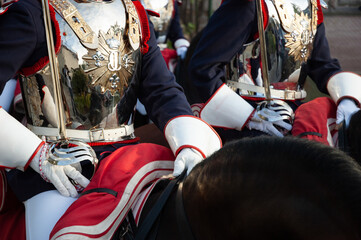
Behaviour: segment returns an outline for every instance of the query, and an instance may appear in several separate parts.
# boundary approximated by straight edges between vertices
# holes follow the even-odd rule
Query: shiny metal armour
[[[317,29],[317,0],[265,0],[268,9],[269,17],[269,22],[265,32],[268,63],[269,80],[271,85],[278,82],[291,81],[295,79],[289,79],[290,75],[300,69],[302,63],[306,62],[311,54],[313,46],[313,42]],[[250,78],[250,62],[256,63],[255,59],[258,59],[258,63],[251,67],[259,68],[260,64],[260,45],[258,40],[244,46],[243,54],[239,54],[235,60],[238,63],[233,62],[229,71],[229,86],[239,90],[245,95],[258,96],[256,92],[247,87],[242,89],[236,82],[241,82],[247,84],[252,84],[243,77],[237,78],[245,72]],[[256,81],[256,85],[263,86],[260,81]],[[293,99],[289,96],[284,98],[280,97],[282,99]],[[300,98],[304,98],[305,94],[300,94]],[[235,70],[239,67],[239,71]]]
[[[157,34],[157,39],[158,43],[163,43],[165,42],[173,15],[174,9],[174,4],[173,0],[142,0],[142,4],[146,7],[145,8],[153,11],[158,13],[160,16],[158,17],[154,16],[150,16],[150,19],[154,26],[154,28]]]
[[[136,89],[139,84],[139,78],[141,54],[140,49],[140,23],[135,7],[130,0],[98,1],[90,1],[55,0],[49,1],[56,11],[56,18],[59,24],[61,37],[61,47],[57,56],[61,83],[61,89],[66,119],[66,125],[67,131],[72,131],[71,136],[89,141],[113,141],[133,137],[132,132],[115,132],[119,129],[124,129],[133,122],[131,118],[136,101]],[[57,127],[55,122],[50,120],[49,113],[50,109],[44,109],[44,103],[42,106],[39,90],[39,84],[43,81],[53,95],[52,82],[48,65],[32,76],[23,78],[22,86],[29,126],[37,135],[42,135]],[[104,135],[95,137],[91,134],[83,139],[85,129],[90,133],[99,132]],[[74,129],[83,131],[82,135],[77,134]],[[107,137],[105,132],[112,133],[111,137]],[[57,135],[51,134],[44,134],[48,136]]]

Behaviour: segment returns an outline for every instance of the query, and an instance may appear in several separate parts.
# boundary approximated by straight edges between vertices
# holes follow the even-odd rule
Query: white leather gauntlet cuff
[[[1,124],[0,133],[0,139],[2,139],[2,143],[0,145],[1,158],[0,159],[0,166],[7,168],[17,168],[23,171],[28,166],[33,157],[39,150],[43,143],[40,138],[24,126],[0,107],[0,120]]]
[[[227,85],[223,84],[215,93],[205,105],[200,112],[200,118],[204,120],[211,125],[215,127],[221,127],[234,129],[241,130],[247,121],[254,110],[254,108],[240,96],[229,88]]]
[[[341,72],[332,76],[329,80],[327,85],[327,89],[331,97],[337,105],[339,101],[346,97],[351,98],[356,101],[356,103],[360,108],[361,98],[361,76],[358,75],[354,73],[348,72]]]
[[[191,148],[195,149],[201,153],[204,158],[207,157],[222,147],[222,143],[220,138],[213,128],[199,118],[192,116],[182,116],[171,119],[164,128],[164,133],[167,140],[171,149],[176,156],[182,149],[187,148]]]
[[[181,46],[189,47],[190,45],[189,41],[185,39],[182,38],[177,40],[174,42],[174,47],[176,48],[183,47]]]

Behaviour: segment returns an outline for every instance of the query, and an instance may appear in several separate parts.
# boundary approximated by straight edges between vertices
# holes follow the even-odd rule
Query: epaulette
[[[6,0],[0,0],[0,15],[4,14],[11,5],[16,2],[20,0],[14,0],[10,1]]]

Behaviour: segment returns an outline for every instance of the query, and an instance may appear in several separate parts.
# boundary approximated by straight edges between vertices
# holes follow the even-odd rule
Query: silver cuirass
[[[160,43],[165,43],[166,39],[172,19],[174,10],[174,4],[173,0],[142,0],[142,4],[146,7],[145,8],[153,11],[158,13],[160,16],[158,17],[154,16],[150,16],[150,19],[154,26],[157,36],[157,42]]]
[[[57,59],[60,78],[61,94],[64,109],[65,123],[68,137],[81,139],[87,142],[97,142],[101,141],[110,142],[133,138],[132,115],[136,101],[136,89],[139,83],[141,54],[140,47],[141,29],[136,9],[131,0],[90,1],[56,0],[49,0],[50,4],[54,7],[60,28],[61,44]],[[24,77],[22,83],[22,89],[28,121],[28,127],[39,136],[57,137],[57,121],[54,100],[54,91],[49,64],[42,69],[29,77]],[[46,95],[42,96],[41,91]]]
[[[268,10],[269,21],[265,33],[268,66],[268,76],[271,86],[271,94],[272,98],[290,100],[306,98],[306,92],[300,89],[297,83],[300,72],[301,65],[310,57],[313,46],[313,42],[317,29],[317,0],[265,0]],[[264,97],[264,91],[260,68],[260,47],[259,40],[255,41],[243,46],[244,51],[235,57],[236,64],[232,62],[230,69],[227,84],[235,90],[239,91],[243,95],[255,97]],[[257,73],[252,75],[252,71]],[[258,77],[254,79],[256,74]]]

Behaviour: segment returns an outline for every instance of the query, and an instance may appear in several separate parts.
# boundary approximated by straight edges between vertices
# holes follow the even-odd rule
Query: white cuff
[[[183,47],[181,46],[189,47],[190,45],[189,41],[185,39],[182,38],[177,40],[174,42],[174,47],[176,48]]]
[[[1,125],[0,132],[0,139],[3,141],[0,145],[1,158],[0,159],[0,166],[7,168],[17,168],[23,171],[28,165],[32,159],[39,150],[42,143],[41,139],[1,108],[0,109],[0,121]]]
[[[222,147],[222,143],[220,138],[213,128],[199,118],[192,116],[180,116],[170,120],[165,127],[164,133],[167,140],[171,149],[176,156],[182,149],[187,148],[191,148],[195,149],[201,153],[204,158],[209,156],[216,151]]]
[[[354,73],[348,72],[341,72],[332,76],[329,80],[327,85],[327,89],[331,97],[337,105],[342,98],[347,97],[351,98],[356,101],[356,105],[360,106],[361,100],[361,76],[358,75]]]
[[[214,94],[206,104],[200,112],[200,118],[204,120],[211,125],[215,127],[220,127],[241,130],[246,122],[247,122],[254,109],[251,105],[240,96],[229,88],[227,85],[223,84]]]

